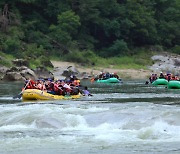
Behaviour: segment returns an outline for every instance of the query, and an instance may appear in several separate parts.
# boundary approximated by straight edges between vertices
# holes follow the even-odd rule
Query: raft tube
[[[165,79],[157,79],[151,83],[153,84],[151,85],[168,85],[168,81]]]
[[[168,89],[180,89],[180,81],[172,80],[170,81],[169,81],[168,85]]]
[[[59,95],[55,95],[48,93],[47,92],[36,89],[27,89],[23,91],[22,97],[23,101],[32,100],[61,100],[72,99],[76,99],[80,98],[80,94],[76,95],[65,96]]]
[[[121,78],[120,80],[116,78],[110,78],[108,79],[99,79],[95,82],[102,83],[117,83],[121,82]]]

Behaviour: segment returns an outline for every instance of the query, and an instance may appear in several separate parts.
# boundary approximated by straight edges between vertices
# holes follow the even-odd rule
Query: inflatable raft
[[[180,81],[172,80],[170,81],[169,81],[168,85],[168,89],[180,89]]]
[[[95,82],[100,83],[118,83],[122,81],[116,78],[109,78],[107,79],[99,79]]]
[[[153,84],[151,85],[168,85],[168,81],[165,79],[157,79],[151,83]]]
[[[80,98],[80,94],[76,95],[65,96],[59,95],[55,95],[48,93],[47,92],[36,89],[27,89],[23,91],[22,96],[23,101],[32,100],[61,100],[72,99],[76,99]]]

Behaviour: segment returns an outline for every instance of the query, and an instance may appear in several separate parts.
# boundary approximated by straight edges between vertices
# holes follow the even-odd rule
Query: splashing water
[[[138,81],[138,84],[131,81],[126,84],[120,85],[88,85],[90,90],[94,96],[92,97],[84,97],[79,100],[71,100],[29,102],[24,103],[19,100],[12,99],[13,92],[5,95],[1,93],[0,98],[0,153],[39,153],[108,153],[179,153],[180,151],[179,145],[180,141],[180,108],[179,101],[180,95],[179,91],[169,91],[164,88],[155,88],[150,86],[146,87],[142,82]]]

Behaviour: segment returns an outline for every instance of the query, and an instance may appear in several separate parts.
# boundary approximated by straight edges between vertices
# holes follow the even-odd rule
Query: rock
[[[23,81],[26,79],[23,77],[22,76],[19,72],[9,72],[4,75],[2,80],[9,81]]]
[[[66,67],[68,68],[64,70],[62,74],[62,75],[66,77],[70,77],[72,75],[76,75],[76,76],[81,73],[73,66],[68,66],[70,67]]]
[[[4,75],[8,69],[8,68],[4,66],[0,66],[0,79],[1,81]]]
[[[53,74],[55,79],[60,79],[64,80],[65,78],[66,77],[62,75],[64,70],[64,69],[60,67],[56,67],[55,69],[54,67]]]
[[[68,79],[66,80],[70,79],[71,74],[72,75],[74,75],[79,79],[87,79],[93,76],[91,75],[86,72],[79,72],[79,70],[75,67],[77,66],[69,66],[65,69],[62,67],[55,67],[53,71],[53,72],[55,79]]]
[[[25,66],[20,66],[22,67],[17,67],[19,71],[23,71],[24,70],[29,69],[29,68]]]
[[[7,73],[5,72],[9,69],[8,68],[4,66],[0,66],[0,74],[3,73],[1,74],[5,73]]]
[[[37,80],[38,77],[37,76],[34,71],[28,68],[21,70],[21,73],[20,74],[26,79],[30,79]]]
[[[48,79],[49,78],[54,79],[54,77],[53,73],[49,71],[44,67],[38,67],[38,68],[34,70],[34,71],[38,78]]]
[[[89,73],[83,72],[80,74],[82,75],[77,77],[80,79],[88,79],[92,76],[88,74]]]
[[[64,70],[62,74],[62,75],[66,77],[70,77],[72,74],[72,72],[67,71],[69,70]]]
[[[176,59],[174,61],[174,65],[176,66],[180,66],[180,60]]]
[[[179,75],[180,69],[180,60],[179,62],[180,57],[179,55],[175,55],[168,53],[169,54],[160,53],[162,54],[154,55],[152,58],[153,61],[154,59],[154,64],[148,68],[152,69],[150,70],[154,70],[152,71],[156,73],[162,72],[160,71],[167,73],[165,72],[170,72],[174,74],[178,73]]]
[[[49,59],[46,59],[42,60],[42,65],[48,67],[53,68],[54,67],[50,60]]]
[[[14,65],[19,67],[24,66],[29,66],[29,64],[27,60],[21,59],[14,59],[16,60],[12,60],[12,62]]]
[[[70,66],[66,69],[75,74],[79,74],[80,73],[77,69],[77,68],[73,66]]]
[[[19,68],[14,66],[12,67],[6,71],[6,73],[11,72],[18,72],[19,70]]]
[[[2,80],[11,81],[21,81],[19,80],[23,81],[30,78],[34,80],[38,79],[37,78],[37,77],[33,70],[32,70],[25,66],[20,66],[22,67],[12,67],[9,69],[7,69],[5,73],[3,74],[5,74],[2,78]]]

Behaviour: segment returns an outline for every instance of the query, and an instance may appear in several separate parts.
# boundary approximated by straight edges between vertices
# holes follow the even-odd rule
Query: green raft
[[[169,81],[168,85],[168,89],[180,89],[180,81],[172,80],[170,81]]]
[[[154,85],[168,85],[168,81],[165,79],[157,79],[151,83]]]
[[[121,81],[119,79],[115,78],[111,78],[107,79],[99,79],[95,82],[100,83],[119,83]]]

